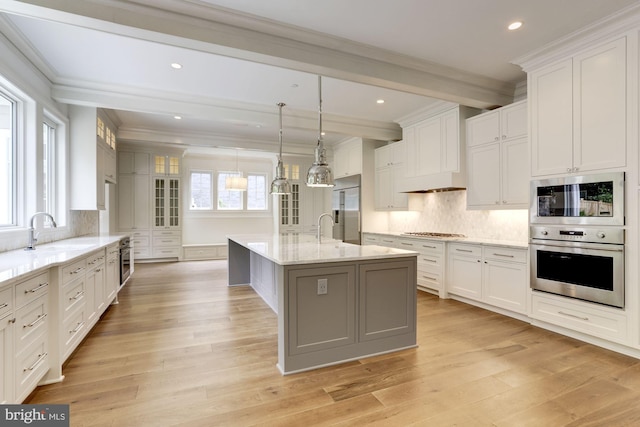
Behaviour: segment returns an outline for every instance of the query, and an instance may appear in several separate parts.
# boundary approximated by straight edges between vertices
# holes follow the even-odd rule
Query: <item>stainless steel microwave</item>
[[[624,172],[565,177],[531,181],[530,224],[569,224],[592,225],[624,225],[625,220],[624,209],[624,197],[625,177]]]

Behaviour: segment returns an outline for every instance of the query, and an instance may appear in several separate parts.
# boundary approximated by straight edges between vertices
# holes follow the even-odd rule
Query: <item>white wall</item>
[[[265,212],[230,212],[208,211],[190,211],[190,186],[189,179],[191,170],[206,171],[214,172],[236,170],[236,153],[232,150],[226,150],[229,154],[186,153],[183,159],[184,180],[183,203],[183,216],[182,241],[183,245],[201,244],[226,243],[226,235],[233,234],[273,233],[273,228],[274,196],[268,196],[269,209]],[[246,172],[267,173],[267,183],[271,182],[275,169],[275,154],[268,156],[241,152],[238,156],[238,168]]]
[[[394,232],[420,231],[458,233],[471,237],[524,242],[528,241],[528,210],[466,210],[466,191],[452,191],[439,193],[409,194],[409,207],[413,211],[403,212],[390,212],[389,217],[389,231]]]

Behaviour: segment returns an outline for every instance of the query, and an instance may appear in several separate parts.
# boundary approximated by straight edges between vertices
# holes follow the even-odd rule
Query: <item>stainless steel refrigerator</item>
[[[348,243],[357,244],[361,244],[360,197],[360,174],[355,176],[337,179],[335,181],[335,185],[332,196],[332,210],[334,222],[333,231],[333,238]]]

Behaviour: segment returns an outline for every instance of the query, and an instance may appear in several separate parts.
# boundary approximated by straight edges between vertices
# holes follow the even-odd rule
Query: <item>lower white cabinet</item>
[[[120,254],[119,243],[110,244],[106,249],[105,279],[104,288],[104,300],[101,306],[103,311],[115,298],[120,287]]]
[[[0,379],[0,404],[5,404],[12,401],[14,385],[13,380],[14,373],[13,368],[13,358],[14,354],[13,347],[13,336],[15,320],[13,316],[13,311],[4,312],[5,316],[0,318],[0,372],[2,379]],[[10,286],[7,290],[0,292],[0,308],[7,302],[3,300],[2,295],[5,291],[9,291],[11,298],[13,289]]]
[[[14,304],[15,310],[12,324],[13,330],[13,372],[10,376],[14,383],[12,400],[16,402],[22,402],[34,389],[50,368],[49,342],[48,340],[50,324],[49,319],[49,272],[47,271],[16,284],[14,288]]]
[[[531,318],[562,327],[614,342],[627,344],[628,338],[628,320],[623,310],[614,308],[534,291],[532,295],[532,309],[530,314]]]
[[[447,292],[456,295],[504,309],[515,313],[526,314],[527,310],[528,270],[528,249],[522,249],[485,245],[477,245],[458,243],[449,244],[448,257]]]

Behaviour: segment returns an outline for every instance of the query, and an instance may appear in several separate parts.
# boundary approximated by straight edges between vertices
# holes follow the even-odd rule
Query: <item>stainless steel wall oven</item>
[[[531,225],[530,231],[531,278],[530,285],[533,289],[602,304],[623,308],[625,295],[624,264],[624,229],[620,227],[582,227],[554,225],[546,226]]]

